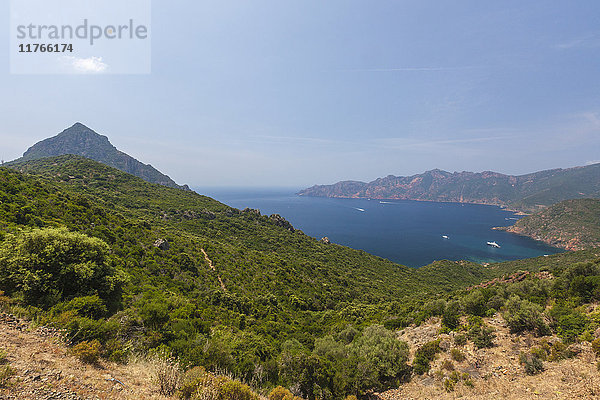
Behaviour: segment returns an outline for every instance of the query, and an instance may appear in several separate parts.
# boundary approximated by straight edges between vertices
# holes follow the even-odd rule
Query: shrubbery
[[[92,364],[96,364],[100,358],[101,352],[101,343],[97,340],[89,341],[83,341],[74,346],[71,350],[72,354],[76,357],[81,361],[85,363]]]
[[[118,272],[110,259],[108,245],[101,240],[63,229],[48,228],[29,231],[16,235],[8,235],[0,245],[0,288],[8,294],[21,294],[26,304],[49,308],[64,300],[69,300],[79,296],[97,295],[109,304],[116,306],[120,299],[123,275]]]
[[[514,295],[507,300],[503,316],[509,326],[511,333],[519,333],[525,331],[530,331],[540,336],[546,335],[550,333],[549,327],[544,320],[543,315],[543,311],[541,307],[526,300],[521,300],[518,296]]]
[[[540,373],[544,371],[544,367],[542,361],[536,354],[530,353],[521,353],[520,358],[520,363],[524,366],[525,372],[529,375],[535,375]]]
[[[426,343],[417,349],[413,362],[413,370],[416,375],[422,375],[430,370],[430,363],[434,360],[436,356],[441,350],[439,346],[440,340],[434,340]]]

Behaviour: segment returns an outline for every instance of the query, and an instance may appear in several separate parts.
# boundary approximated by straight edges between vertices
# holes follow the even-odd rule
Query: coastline
[[[301,197],[329,198],[346,199],[376,200],[405,200],[423,202],[451,203],[460,204],[471,204],[480,205],[495,206],[507,211],[512,212],[516,215],[523,216],[531,215],[533,213],[522,210],[511,208],[507,205],[498,203],[478,201],[455,201],[457,200],[429,199],[403,198],[395,197],[374,197],[352,196],[341,196],[336,195],[332,196],[317,196],[298,193],[294,195]]]

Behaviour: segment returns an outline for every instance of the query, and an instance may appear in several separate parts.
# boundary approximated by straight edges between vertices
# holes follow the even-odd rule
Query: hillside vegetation
[[[487,204],[503,206],[522,211],[531,212],[566,199],[593,197],[600,197],[600,163],[583,167],[547,170],[519,176],[514,176],[488,171],[479,173],[467,172],[448,172],[437,169],[420,174],[406,177],[389,176],[377,179],[371,182],[345,181],[330,185],[317,185],[299,192],[299,195],[310,196],[352,198],[396,199]]]
[[[521,219],[506,230],[510,232],[534,238],[555,246],[570,250],[579,250],[589,248],[600,247],[600,199],[576,199],[561,202],[539,212]]]
[[[0,289],[11,297],[3,303],[11,312],[30,317],[39,323],[64,329],[67,342],[85,358],[90,354],[121,363],[137,351],[164,354],[178,358],[183,367],[203,366],[209,371],[224,371],[265,391],[281,384],[306,399],[335,399],[393,387],[411,379],[420,364],[411,360],[409,347],[397,339],[393,330],[422,322],[441,311],[450,330],[458,327],[448,322],[465,312],[457,302],[438,303],[438,299],[484,281],[520,270],[558,269],[597,258],[591,250],[528,260],[482,266],[475,263],[442,261],[414,270],[351,248],[319,242],[295,229],[279,215],[264,216],[257,210],[237,210],[195,193],[152,184],[112,168],[78,156],[63,156],[13,164],[12,169],[0,168]],[[596,294],[594,274],[588,284],[585,275],[581,284]],[[509,296],[502,296],[493,303],[496,310],[503,307]]]

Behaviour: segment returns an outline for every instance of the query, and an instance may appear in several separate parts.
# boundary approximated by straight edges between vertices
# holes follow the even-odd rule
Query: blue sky
[[[494,170],[515,175],[549,168],[583,165],[600,160],[600,1],[356,1],[352,0],[194,1],[154,1],[152,8],[152,73],[148,75],[113,75],[101,73],[70,75],[9,75],[9,40],[0,41],[0,54],[5,54],[4,68],[0,74],[1,93],[0,156],[8,161],[21,155],[34,142],[55,135],[78,120],[109,138],[118,148],[172,176],[177,182],[198,186],[305,186],[347,179],[371,180],[388,174],[408,175],[435,168],[453,171]],[[8,4],[0,8],[1,29],[8,33]]]

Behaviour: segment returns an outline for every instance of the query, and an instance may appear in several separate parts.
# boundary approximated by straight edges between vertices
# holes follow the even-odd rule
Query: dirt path
[[[60,332],[44,327],[32,329],[29,323],[18,319],[8,314],[0,313],[0,348],[6,352],[7,356],[0,369],[8,365],[14,372],[6,387],[0,388],[0,400],[106,400],[110,399],[125,400],[143,399],[160,400],[171,399],[158,394],[152,381],[151,365],[147,362],[135,362],[125,365],[103,362],[97,366],[84,364],[70,354],[60,338]]]
[[[201,250],[204,255],[205,260],[208,262],[210,268],[215,272],[217,272],[217,271],[212,261],[208,256],[208,255],[204,249],[201,249]],[[217,273],[217,277],[220,284],[220,285],[224,291],[228,291],[227,290],[222,280],[221,276]]]

